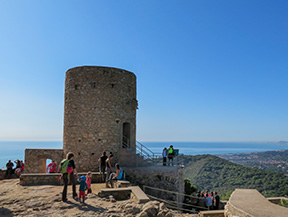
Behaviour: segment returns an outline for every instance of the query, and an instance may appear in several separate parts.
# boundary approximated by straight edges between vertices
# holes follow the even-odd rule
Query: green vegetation
[[[288,208],[288,200],[282,199],[279,203],[278,205]]]
[[[263,169],[250,168],[239,165],[218,157],[210,155],[198,155],[196,156],[184,156],[184,163],[185,167],[184,174],[185,178],[189,178],[194,185],[199,189],[203,190],[216,191],[221,195],[221,199],[228,199],[232,191],[233,191],[237,188],[256,189],[266,197],[284,196],[288,196],[288,177],[281,173],[262,170]]]
[[[191,184],[191,180],[187,178],[185,178],[184,181],[184,188],[185,194],[190,195],[195,192],[197,193],[198,191],[197,187]]]

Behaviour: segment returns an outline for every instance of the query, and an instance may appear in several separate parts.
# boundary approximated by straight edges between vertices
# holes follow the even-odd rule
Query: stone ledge
[[[212,210],[210,211],[202,211],[199,213],[199,217],[224,217],[225,215],[224,213],[226,212],[223,210]]]
[[[51,173],[47,174],[43,173],[29,173],[25,174],[25,173],[20,176],[20,184],[23,185],[62,185],[62,182],[59,182],[58,179],[60,177],[61,173]],[[102,177],[100,173],[101,172],[92,172],[92,178],[91,182],[94,183],[101,183],[102,181]],[[82,176],[88,174],[86,173],[78,173],[79,176]]]

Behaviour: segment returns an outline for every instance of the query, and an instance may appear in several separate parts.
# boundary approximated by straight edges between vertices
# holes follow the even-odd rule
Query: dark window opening
[[[114,88],[115,84],[111,84],[111,87]]]
[[[130,123],[124,122],[126,123],[123,123],[122,139],[122,148],[130,148],[130,141],[131,143],[130,134]]]
[[[96,88],[96,82],[95,82],[92,84],[93,88]]]
[[[98,141],[101,141],[101,139],[98,139]]]
[[[76,91],[78,89],[78,85],[76,85],[74,87]]]
[[[81,139],[79,139],[78,142],[81,142]]]
[[[78,152],[78,155],[80,155],[80,152]]]
[[[91,153],[92,157],[94,154],[95,153]]]

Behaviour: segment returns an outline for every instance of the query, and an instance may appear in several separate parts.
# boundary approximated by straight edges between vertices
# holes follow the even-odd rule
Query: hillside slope
[[[198,155],[194,156],[184,156],[184,166],[185,164],[184,174],[185,178],[189,178],[194,185],[198,188],[202,190],[217,191],[222,195],[237,188],[241,188],[256,189],[266,197],[277,196],[288,196],[288,177],[281,173],[262,170],[263,169],[250,168],[239,165],[218,157],[211,155]]]

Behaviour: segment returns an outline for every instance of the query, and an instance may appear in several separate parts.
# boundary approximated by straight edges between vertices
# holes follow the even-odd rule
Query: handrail
[[[161,201],[167,204],[173,208],[176,209],[192,212],[196,212],[194,211],[178,207],[183,205],[204,210],[208,210],[210,209],[205,207],[189,204],[176,201],[166,200],[165,200],[161,198],[158,198],[154,196],[147,194],[146,188],[147,189],[148,189],[169,193],[176,195],[176,197],[179,196],[184,196],[197,199],[201,199],[199,197],[185,194],[177,192],[161,189],[144,185],[143,188],[143,189],[147,196],[152,198],[153,199]],[[172,207],[173,205],[174,205],[174,207]],[[176,204],[176,207],[175,205],[174,204]]]
[[[141,145],[141,151],[143,147],[144,148],[148,151],[153,155],[155,154],[149,149],[141,143],[138,141],[135,142]],[[136,145],[137,147],[137,144]]]
[[[193,198],[199,199],[199,197],[185,194],[177,192],[166,190],[152,187],[144,185],[143,188],[148,188],[153,190],[157,190],[169,193],[176,194],[183,196],[185,196]]]
[[[194,213],[198,213],[197,211],[193,211],[188,209],[181,208],[174,205],[175,202],[177,206],[179,204],[180,204],[188,206],[194,206],[189,204],[184,203],[180,203],[179,201],[179,203],[174,201],[166,200],[159,198],[156,197],[148,194],[145,194],[149,197],[155,200],[161,201],[161,202],[165,203],[167,207],[174,209],[176,209],[189,212]],[[202,206],[201,208],[203,208]]]
[[[136,153],[140,154],[140,156],[144,157],[142,158],[151,162],[153,166],[162,164],[162,153],[155,153],[148,148],[144,145],[138,141],[136,141]],[[176,165],[180,165],[181,164],[178,158],[179,158],[180,155],[179,155],[175,157],[176,162],[175,160],[174,164]],[[137,157],[137,161],[138,162],[138,159]],[[139,164],[137,163],[137,165]]]

